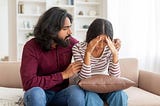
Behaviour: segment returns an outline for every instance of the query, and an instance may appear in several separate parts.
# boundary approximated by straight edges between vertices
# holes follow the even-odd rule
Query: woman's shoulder
[[[87,44],[86,42],[78,42],[78,43],[74,45],[74,47],[79,48],[84,48],[88,45]]]

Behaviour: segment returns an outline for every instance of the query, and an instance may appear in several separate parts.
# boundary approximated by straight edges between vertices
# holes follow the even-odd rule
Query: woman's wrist
[[[91,52],[87,51],[85,52],[85,56],[89,57],[88,56],[90,57],[91,56]]]
[[[89,65],[90,65],[90,59],[91,53],[86,51],[85,53],[84,60],[84,64]]]
[[[114,64],[118,63],[118,54],[113,54],[113,62]]]

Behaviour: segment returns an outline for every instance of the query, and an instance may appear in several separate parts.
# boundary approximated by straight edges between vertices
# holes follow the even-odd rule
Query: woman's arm
[[[120,77],[120,69],[118,56],[118,52],[115,46],[112,41],[111,41],[109,37],[106,37],[106,39],[108,46],[111,51],[112,54],[111,54],[110,58],[109,67],[108,71],[110,75],[118,77],[119,75]]]
[[[91,67],[89,61],[90,63],[90,59],[88,59],[87,58],[88,57],[89,58],[91,57],[88,55],[89,56],[85,55],[85,53],[86,53],[84,49],[84,51],[82,50],[85,44],[86,43],[79,43],[75,45],[74,45],[72,49],[72,50],[74,61],[81,61],[82,62],[82,66],[81,70],[78,74],[79,78],[82,79],[87,78],[91,76]],[[88,61],[88,63],[85,63],[84,61],[85,59]],[[87,56],[87,57],[86,57],[84,56]],[[85,57],[85,58],[84,60],[84,57]]]

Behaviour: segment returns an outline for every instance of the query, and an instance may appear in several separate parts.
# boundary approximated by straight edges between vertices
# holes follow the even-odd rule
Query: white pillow
[[[14,88],[0,87],[0,106],[24,106],[19,104],[23,104],[22,101],[23,103],[23,98],[22,100],[24,93],[23,89],[18,88]]]

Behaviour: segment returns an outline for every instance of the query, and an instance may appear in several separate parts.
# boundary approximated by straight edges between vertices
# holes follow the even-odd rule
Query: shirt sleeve
[[[74,61],[82,61],[82,66],[81,70],[78,74],[79,78],[82,79],[87,78],[91,76],[91,66],[89,65],[84,64],[84,60],[83,62],[84,57],[85,56],[81,55],[85,53],[83,51],[80,43],[79,43],[75,45],[74,45],[72,49]]]
[[[119,60],[117,63],[113,63],[112,58],[112,54],[110,57],[108,71],[109,75],[119,77],[120,75],[120,69]]]
[[[20,72],[23,85],[23,87],[25,91],[33,87],[37,87],[37,86],[42,88],[46,90],[49,89],[50,89],[59,84],[63,82],[63,80],[61,72],[59,72],[54,74],[46,75],[37,75],[38,65],[39,61],[38,60],[38,55],[37,48],[32,45],[31,45],[28,44],[24,46],[23,52],[21,65]]]

